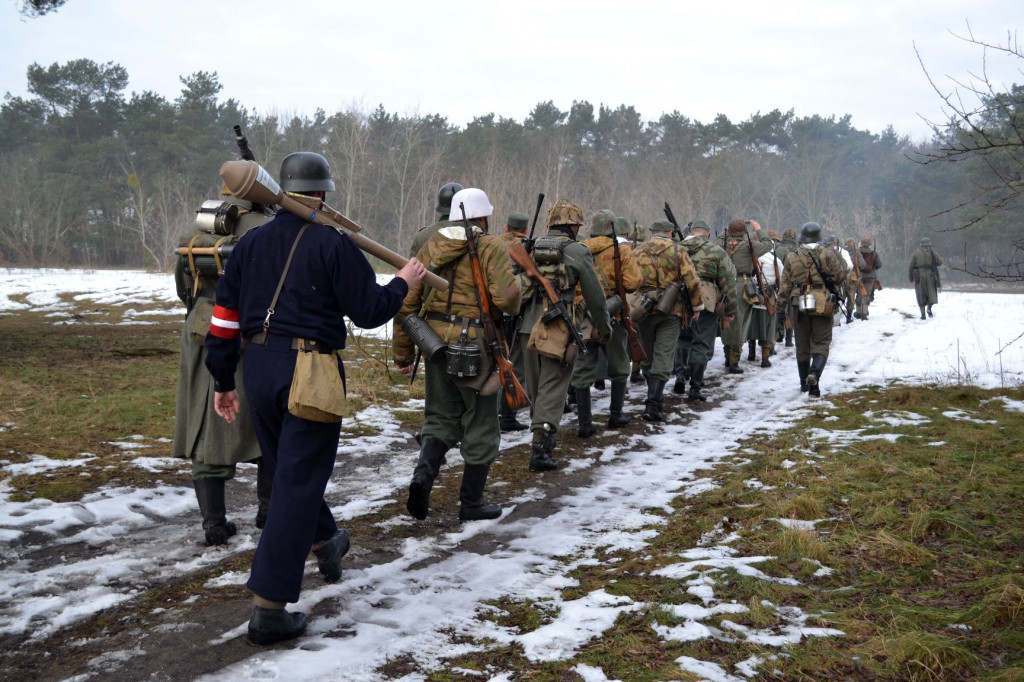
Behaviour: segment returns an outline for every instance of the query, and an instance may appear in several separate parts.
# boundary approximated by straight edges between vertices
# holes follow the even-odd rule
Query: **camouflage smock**
[[[704,310],[699,277],[684,247],[667,236],[657,234],[637,248],[636,256],[641,272],[641,284],[638,290],[643,293],[662,290],[670,283],[680,280],[686,292],[681,291],[671,314],[682,319],[684,315],[684,296],[688,294],[692,311],[697,312]]]
[[[791,298],[800,296],[806,287],[820,289],[825,287],[823,278],[818,269],[831,277],[834,286],[839,290],[845,274],[837,254],[829,247],[818,244],[802,244],[787,257],[782,275],[782,283],[779,290],[779,300],[788,302]],[[817,261],[817,268],[813,262]]]
[[[701,281],[709,283],[716,287],[718,300],[724,299],[724,316],[735,317],[737,305],[736,297],[731,295],[735,289],[736,271],[731,259],[721,247],[702,236],[689,236],[680,244],[686,251]]]
[[[411,288],[394,322],[393,356],[398,365],[413,363],[417,349],[400,325],[407,315],[438,313],[479,320],[481,313],[473,278],[464,227],[452,225],[441,228],[428,240],[417,256],[429,270],[450,282],[450,292],[443,292],[427,287],[421,282]],[[490,301],[492,316],[499,325],[501,313],[517,314],[521,303],[521,290],[517,279],[512,270],[512,263],[507,247],[498,236],[480,235],[477,244],[477,250]],[[448,321],[427,319],[428,324],[447,343],[456,343],[462,331],[461,325]],[[468,332],[469,338],[476,338],[480,331],[479,326],[470,326]]]

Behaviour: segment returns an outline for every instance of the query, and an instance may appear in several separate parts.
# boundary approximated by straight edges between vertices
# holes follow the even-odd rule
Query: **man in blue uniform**
[[[255,607],[247,629],[250,644],[267,644],[300,636],[307,626],[304,613],[284,611],[285,604],[299,599],[306,558],[312,548],[325,581],[334,582],[341,578],[341,559],[350,546],[347,533],[339,530],[323,495],[335,464],[341,423],[313,421],[290,414],[287,404],[299,346],[337,356],[338,372],[345,377],[338,351],[345,347],[347,317],[358,327],[374,328],[395,317],[410,286],[421,280],[425,268],[413,258],[386,286],[378,286],[373,268],[352,241],[328,226],[310,224],[293,214],[280,210],[274,219],[240,238],[220,280],[208,337],[206,364],[215,380],[215,409],[231,423],[240,409],[234,375],[243,338],[247,342],[243,376],[251,417],[263,458],[273,481],[267,521],[255,553],[247,586],[254,594]],[[335,188],[326,159],[312,152],[299,152],[285,157],[280,172],[282,191],[319,197]]]

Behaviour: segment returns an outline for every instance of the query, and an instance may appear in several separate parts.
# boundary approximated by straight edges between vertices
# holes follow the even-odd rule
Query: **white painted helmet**
[[[493,214],[494,209],[484,191],[477,188],[464,188],[455,193],[451,201],[451,208],[450,219],[454,221],[462,220],[463,216],[460,204],[464,204],[466,220],[477,218],[488,217]]]

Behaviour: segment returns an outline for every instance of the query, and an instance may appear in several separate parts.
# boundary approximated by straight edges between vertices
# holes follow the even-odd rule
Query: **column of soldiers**
[[[479,367],[472,372],[453,371],[451,360],[424,361],[425,401],[419,454],[409,485],[406,511],[418,521],[428,517],[433,486],[451,449],[459,447],[463,461],[458,517],[461,522],[494,519],[503,514],[500,505],[484,502],[489,469],[499,454],[501,432],[531,430],[529,471],[542,474],[559,468],[556,450],[567,390],[575,395],[577,438],[595,436],[591,391],[603,355],[611,388],[607,428],[616,430],[632,423],[625,404],[631,375],[646,383],[643,417],[648,422],[666,421],[665,386],[674,377],[673,391],[692,404],[707,402],[705,374],[718,336],[723,339],[727,374],[739,374],[743,344],[748,346],[747,359],[768,368],[777,342],[794,345],[801,390],[818,397],[830,346],[837,298],[856,305],[856,318],[866,320],[881,261],[868,238],[855,245],[825,244],[818,223],[804,224],[797,245],[794,230],[784,230],[781,239],[752,220],[733,219],[721,237],[713,240],[707,223],[696,219],[683,234],[668,219],[653,220],[649,239],[605,208],[585,218],[582,207],[562,199],[547,212],[546,233],[536,240],[527,232],[529,216],[519,212],[508,213],[503,232],[491,234],[492,205],[485,191],[452,182],[439,188],[436,222],[416,233],[409,257],[449,283],[445,293],[430,288],[407,272],[408,291],[394,320],[394,362],[403,375],[414,375],[417,340],[401,324],[407,317],[419,317],[447,348],[478,349]],[[486,308],[503,334],[492,343],[510,358],[529,398],[529,424],[522,424],[491,368]],[[917,253],[910,264],[923,316],[931,313],[930,283],[937,284],[938,257],[929,250]],[[208,543],[223,543],[236,530],[224,517],[222,494],[209,510],[197,483],[205,524],[218,527]],[[197,481],[202,478],[203,464],[184,433],[176,433],[175,447],[194,460]],[[634,319],[644,357],[637,368],[631,364],[628,323]],[[260,644],[296,636],[302,628],[292,624],[263,633]],[[191,384],[183,351],[182,387]],[[189,412],[178,403],[182,430]],[[589,237],[580,241],[580,229],[589,223]],[[313,549],[324,573],[321,546]],[[329,561],[340,562],[346,547]]]

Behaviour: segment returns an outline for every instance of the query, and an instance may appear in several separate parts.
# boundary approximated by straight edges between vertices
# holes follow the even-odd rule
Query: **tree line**
[[[879,133],[854,128],[849,117],[796,116],[793,111],[759,112],[738,123],[721,114],[706,124],[675,111],[647,120],[631,105],[613,107],[576,100],[566,112],[549,101],[538,103],[522,122],[488,112],[459,127],[440,114],[398,113],[355,106],[331,114],[319,109],[311,116],[252,112],[234,99],[221,100],[217,73],[198,72],[181,78],[182,92],[172,101],[150,91],[126,95],[128,72],[117,63],[83,59],[27,68],[28,97],[6,95],[0,109],[0,183],[7,191],[0,208],[0,266],[171,267],[180,237],[193,231],[194,213],[204,200],[220,196],[219,166],[238,156],[232,126],[241,124],[260,163],[275,176],[285,154],[302,150],[320,152],[330,161],[337,189],[327,202],[363,226],[373,239],[403,254],[417,228],[435,221],[436,190],[448,180],[485,189],[494,204],[497,224],[512,210],[531,211],[539,192],[583,204],[588,214],[603,207],[644,225],[659,217],[666,200],[681,220],[703,219],[716,231],[738,216],[781,232],[813,219],[838,238],[872,238],[891,263],[903,263],[924,235],[951,261],[962,260],[968,270],[994,266],[1021,228],[1004,212],[977,217],[972,201],[984,163],[928,163],[949,145],[949,123],[936,127],[934,139],[918,144],[888,128]],[[1020,109],[1004,101],[1024,96],[1020,86],[1007,93],[993,93],[1003,106],[983,125],[997,128]],[[974,220],[969,235],[956,229]]]

